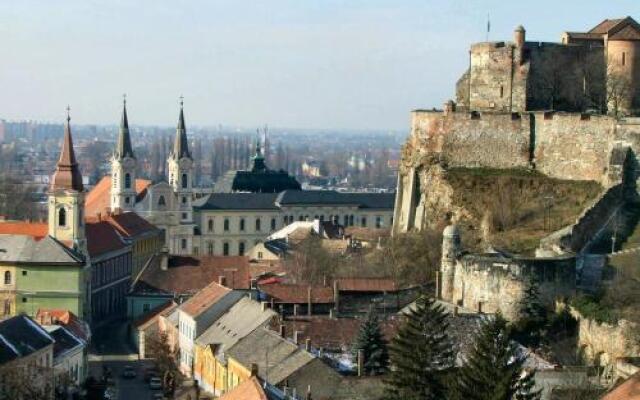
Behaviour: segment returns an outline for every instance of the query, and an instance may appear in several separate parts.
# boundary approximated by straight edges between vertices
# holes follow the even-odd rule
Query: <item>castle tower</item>
[[[526,40],[526,32],[525,28],[521,25],[520,25],[515,28],[514,33],[514,42],[516,46],[516,47],[521,48],[523,47]]]
[[[136,190],[135,192],[136,170],[136,159],[131,144],[126,106],[126,98],[123,102],[123,108],[117,144],[111,162],[111,199],[110,203],[112,211],[118,210],[127,211],[132,211],[135,205]]]
[[[453,302],[454,281],[457,257],[461,254],[461,240],[459,231],[456,225],[453,224],[446,227],[443,232],[442,254],[441,265],[441,291],[440,295],[442,299],[449,302]]]
[[[85,199],[81,174],[75,157],[70,126],[69,108],[67,106],[67,119],[64,129],[64,137],[59,160],[51,182],[48,204],[48,232],[51,237],[64,242],[71,243],[76,248],[83,252],[86,245],[84,219],[84,203]]]
[[[176,131],[173,149],[169,157],[168,162],[169,183],[173,188],[178,198],[181,215],[181,222],[192,222],[192,189],[193,160],[189,152],[183,109],[183,102],[181,97],[179,119]]]

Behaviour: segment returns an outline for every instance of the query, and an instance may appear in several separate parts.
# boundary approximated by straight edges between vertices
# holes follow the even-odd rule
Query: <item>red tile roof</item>
[[[605,395],[601,400],[640,400],[640,371],[632,376],[620,385]]]
[[[315,304],[330,304],[334,302],[333,291],[332,287],[320,286],[313,286],[297,284],[287,284],[275,283],[273,284],[259,285],[260,291],[264,292],[268,297],[273,298],[275,303],[303,304],[308,302],[309,290],[311,288],[311,301]]]
[[[85,215],[94,217],[100,214],[106,214],[110,207],[110,200],[111,176],[104,176],[88,193],[85,200]],[[136,193],[139,194],[151,185],[151,181],[142,179],[135,179],[135,185]]]
[[[75,314],[65,309],[50,309],[42,308],[37,310],[36,315],[34,319],[41,325],[61,325],[68,329],[78,337],[79,337],[86,341],[90,340],[90,331],[88,325],[77,317]]]
[[[171,256],[169,260],[169,268],[161,271],[159,257],[155,258],[142,273],[140,280],[134,291],[144,290],[161,291],[178,295],[183,294],[193,294],[212,282],[218,282],[220,276],[224,276],[225,285],[233,289],[246,289],[250,288],[249,263],[248,257],[236,256],[229,257],[213,256],[190,257],[186,256]]]
[[[159,232],[158,228],[144,219],[134,212],[124,212],[126,213],[112,214],[105,219],[114,226],[123,236],[134,237],[147,233]]]
[[[92,218],[86,218],[85,231],[87,239],[87,246],[90,257],[95,257],[110,252],[126,248],[128,246],[121,237],[114,226],[108,222],[103,220],[99,220]]]
[[[393,292],[397,290],[396,284],[392,279],[384,278],[342,278],[337,280],[339,291],[373,292]]]
[[[23,235],[30,236],[37,240],[44,238],[48,233],[48,224],[46,223],[15,222],[0,222],[0,234],[6,234]]]
[[[192,297],[180,306],[180,309],[184,312],[193,317],[197,317],[201,313],[206,310],[232,290],[220,285],[216,282],[213,282],[208,285],[199,291]]]
[[[219,400],[268,400],[268,399],[259,381],[255,377],[251,377],[251,378],[245,381],[233,389],[222,396]]]

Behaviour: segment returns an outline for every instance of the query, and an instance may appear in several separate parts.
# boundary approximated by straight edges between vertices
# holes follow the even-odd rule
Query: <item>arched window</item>
[[[11,272],[9,271],[5,271],[4,276],[4,284],[6,285],[10,285],[11,283]]]
[[[182,179],[181,184],[182,188],[187,188],[188,186],[188,175],[185,173],[182,174]]]
[[[256,218],[255,223],[255,229],[258,233],[261,229],[261,220],[258,216],[258,218]]]
[[[158,200],[158,206],[166,206],[166,202],[164,196],[161,195]]]
[[[60,208],[58,212],[58,226],[62,227],[66,227],[67,223],[66,213],[66,209],[64,208]]]
[[[238,249],[238,255],[240,256],[244,256],[245,250],[245,243],[243,242],[239,242]]]
[[[126,189],[130,189],[131,187],[131,175],[128,173],[126,173],[125,176],[125,187]]]
[[[208,222],[208,232],[213,232],[214,225],[213,224],[213,219],[209,219]]]

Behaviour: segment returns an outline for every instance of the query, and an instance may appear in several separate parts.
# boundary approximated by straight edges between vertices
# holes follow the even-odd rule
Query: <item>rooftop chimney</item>
[[[218,278],[218,284],[222,286],[226,286],[226,277],[224,275],[220,275]]]
[[[161,249],[159,257],[160,257],[160,266],[161,270],[165,271],[168,270],[169,256],[169,252],[167,247],[166,246]]]

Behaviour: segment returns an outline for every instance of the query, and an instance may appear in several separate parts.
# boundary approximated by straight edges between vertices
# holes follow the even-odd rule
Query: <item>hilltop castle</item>
[[[442,262],[438,278],[438,293],[443,299],[464,307],[490,312],[501,311],[510,319],[518,318],[517,306],[530,279],[538,282],[543,296],[549,305],[557,297],[568,296],[587,281],[582,257],[585,249],[608,222],[622,203],[636,196],[635,184],[638,177],[636,154],[640,151],[640,120],[633,117],[640,113],[640,26],[633,18],[606,20],[587,32],[564,32],[561,43],[542,43],[527,41],[524,27],[515,28],[513,42],[488,42],[471,45],[469,67],[456,84],[456,100],[445,102],[443,110],[416,110],[412,112],[411,133],[403,148],[396,195],[393,232],[398,233],[440,227],[449,217],[454,222],[444,230]],[[549,182],[592,182],[603,190],[582,213],[576,213],[576,221],[542,240],[534,255],[522,255],[496,250],[488,243],[489,251],[473,254],[462,247],[457,223],[463,223],[467,230],[480,232],[482,215],[474,215],[462,198],[469,188],[455,185],[477,182],[483,171],[498,171],[525,195],[538,177]],[[495,192],[494,201],[500,202],[499,194]]]

